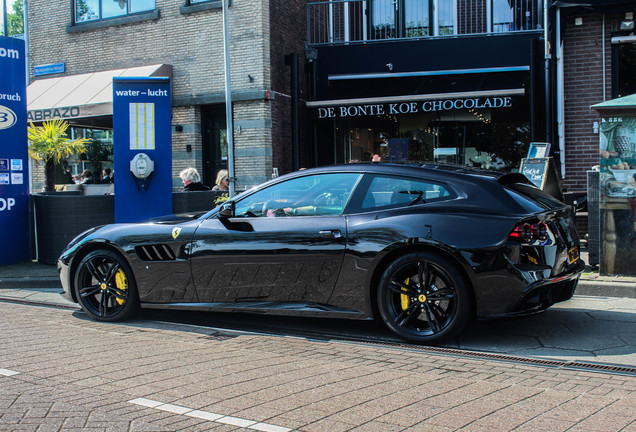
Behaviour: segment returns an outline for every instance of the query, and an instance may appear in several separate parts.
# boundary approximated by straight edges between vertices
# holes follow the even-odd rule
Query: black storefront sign
[[[335,118],[343,118],[408,114],[412,114],[437,112],[466,109],[494,109],[509,108],[513,107],[513,96],[498,96],[496,97],[475,97],[460,99],[447,99],[382,103],[376,103],[341,105],[336,105],[317,107],[313,107],[314,117],[318,119]]]

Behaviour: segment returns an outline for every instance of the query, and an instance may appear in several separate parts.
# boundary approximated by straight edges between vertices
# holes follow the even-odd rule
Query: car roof
[[[357,163],[332,165],[306,169],[285,175],[284,177],[293,177],[312,173],[341,171],[352,172],[403,175],[420,177],[424,176],[433,179],[441,180],[454,178],[457,180],[492,183],[497,183],[502,177],[511,175],[512,174],[489,170],[485,170],[459,165],[431,163],[405,163],[383,162],[359,162]],[[529,182],[523,175],[513,175],[516,182]]]
[[[515,184],[523,184],[535,187],[522,173],[507,173],[489,170],[484,170],[465,166],[433,163],[402,163],[380,162],[360,162],[347,164],[332,165],[303,169],[277,177],[252,188],[237,196],[239,200],[257,191],[286,180],[315,174],[343,172],[366,174],[381,174],[420,178],[441,183],[452,184],[454,189],[463,198],[458,202],[453,203],[455,207],[462,206],[473,211],[484,211],[484,203],[488,203],[487,207],[489,212],[501,214],[526,214],[535,210],[517,200],[511,200],[507,191],[508,187],[516,188]]]

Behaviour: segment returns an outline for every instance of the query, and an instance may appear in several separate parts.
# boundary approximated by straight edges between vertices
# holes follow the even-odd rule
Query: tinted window
[[[254,193],[236,203],[235,213],[236,217],[269,217],[292,216],[327,215],[342,214],[353,189],[361,174],[355,173],[331,173],[327,174],[310,175],[281,182]]]
[[[390,176],[375,176],[371,181],[362,201],[361,207],[364,210],[381,207],[398,206],[402,206],[428,202],[451,196],[451,192],[448,188],[441,184],[425,180]]]

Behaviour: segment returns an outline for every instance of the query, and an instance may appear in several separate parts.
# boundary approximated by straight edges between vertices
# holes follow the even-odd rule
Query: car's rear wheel
[[[139,304],[135,281],[130,267],[122,257],[112,251],[102,250],[96,250],[85,256],[81,261],[76,272],[74,286],[76,297],[82,309],[94,319],[105,321],[116,321],[126,319],[136,312]]]
[[[433,344],[448,340],[462,330],[470,316],[471,298],[466,284],[457,266],[445,258],[428,252],[416,252],[403,255],[391,263],[384,272],[380,280],[377,293],[378,309],[382,320],[389,329],[402,338],[415,342]]]

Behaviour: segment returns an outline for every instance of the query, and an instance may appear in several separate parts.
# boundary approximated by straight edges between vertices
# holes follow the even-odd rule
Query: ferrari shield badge
[[[173,239],[176,239],[179,235],[181,231],[181,228],[177,227],[174,227],[172,230],[172,235]]]

